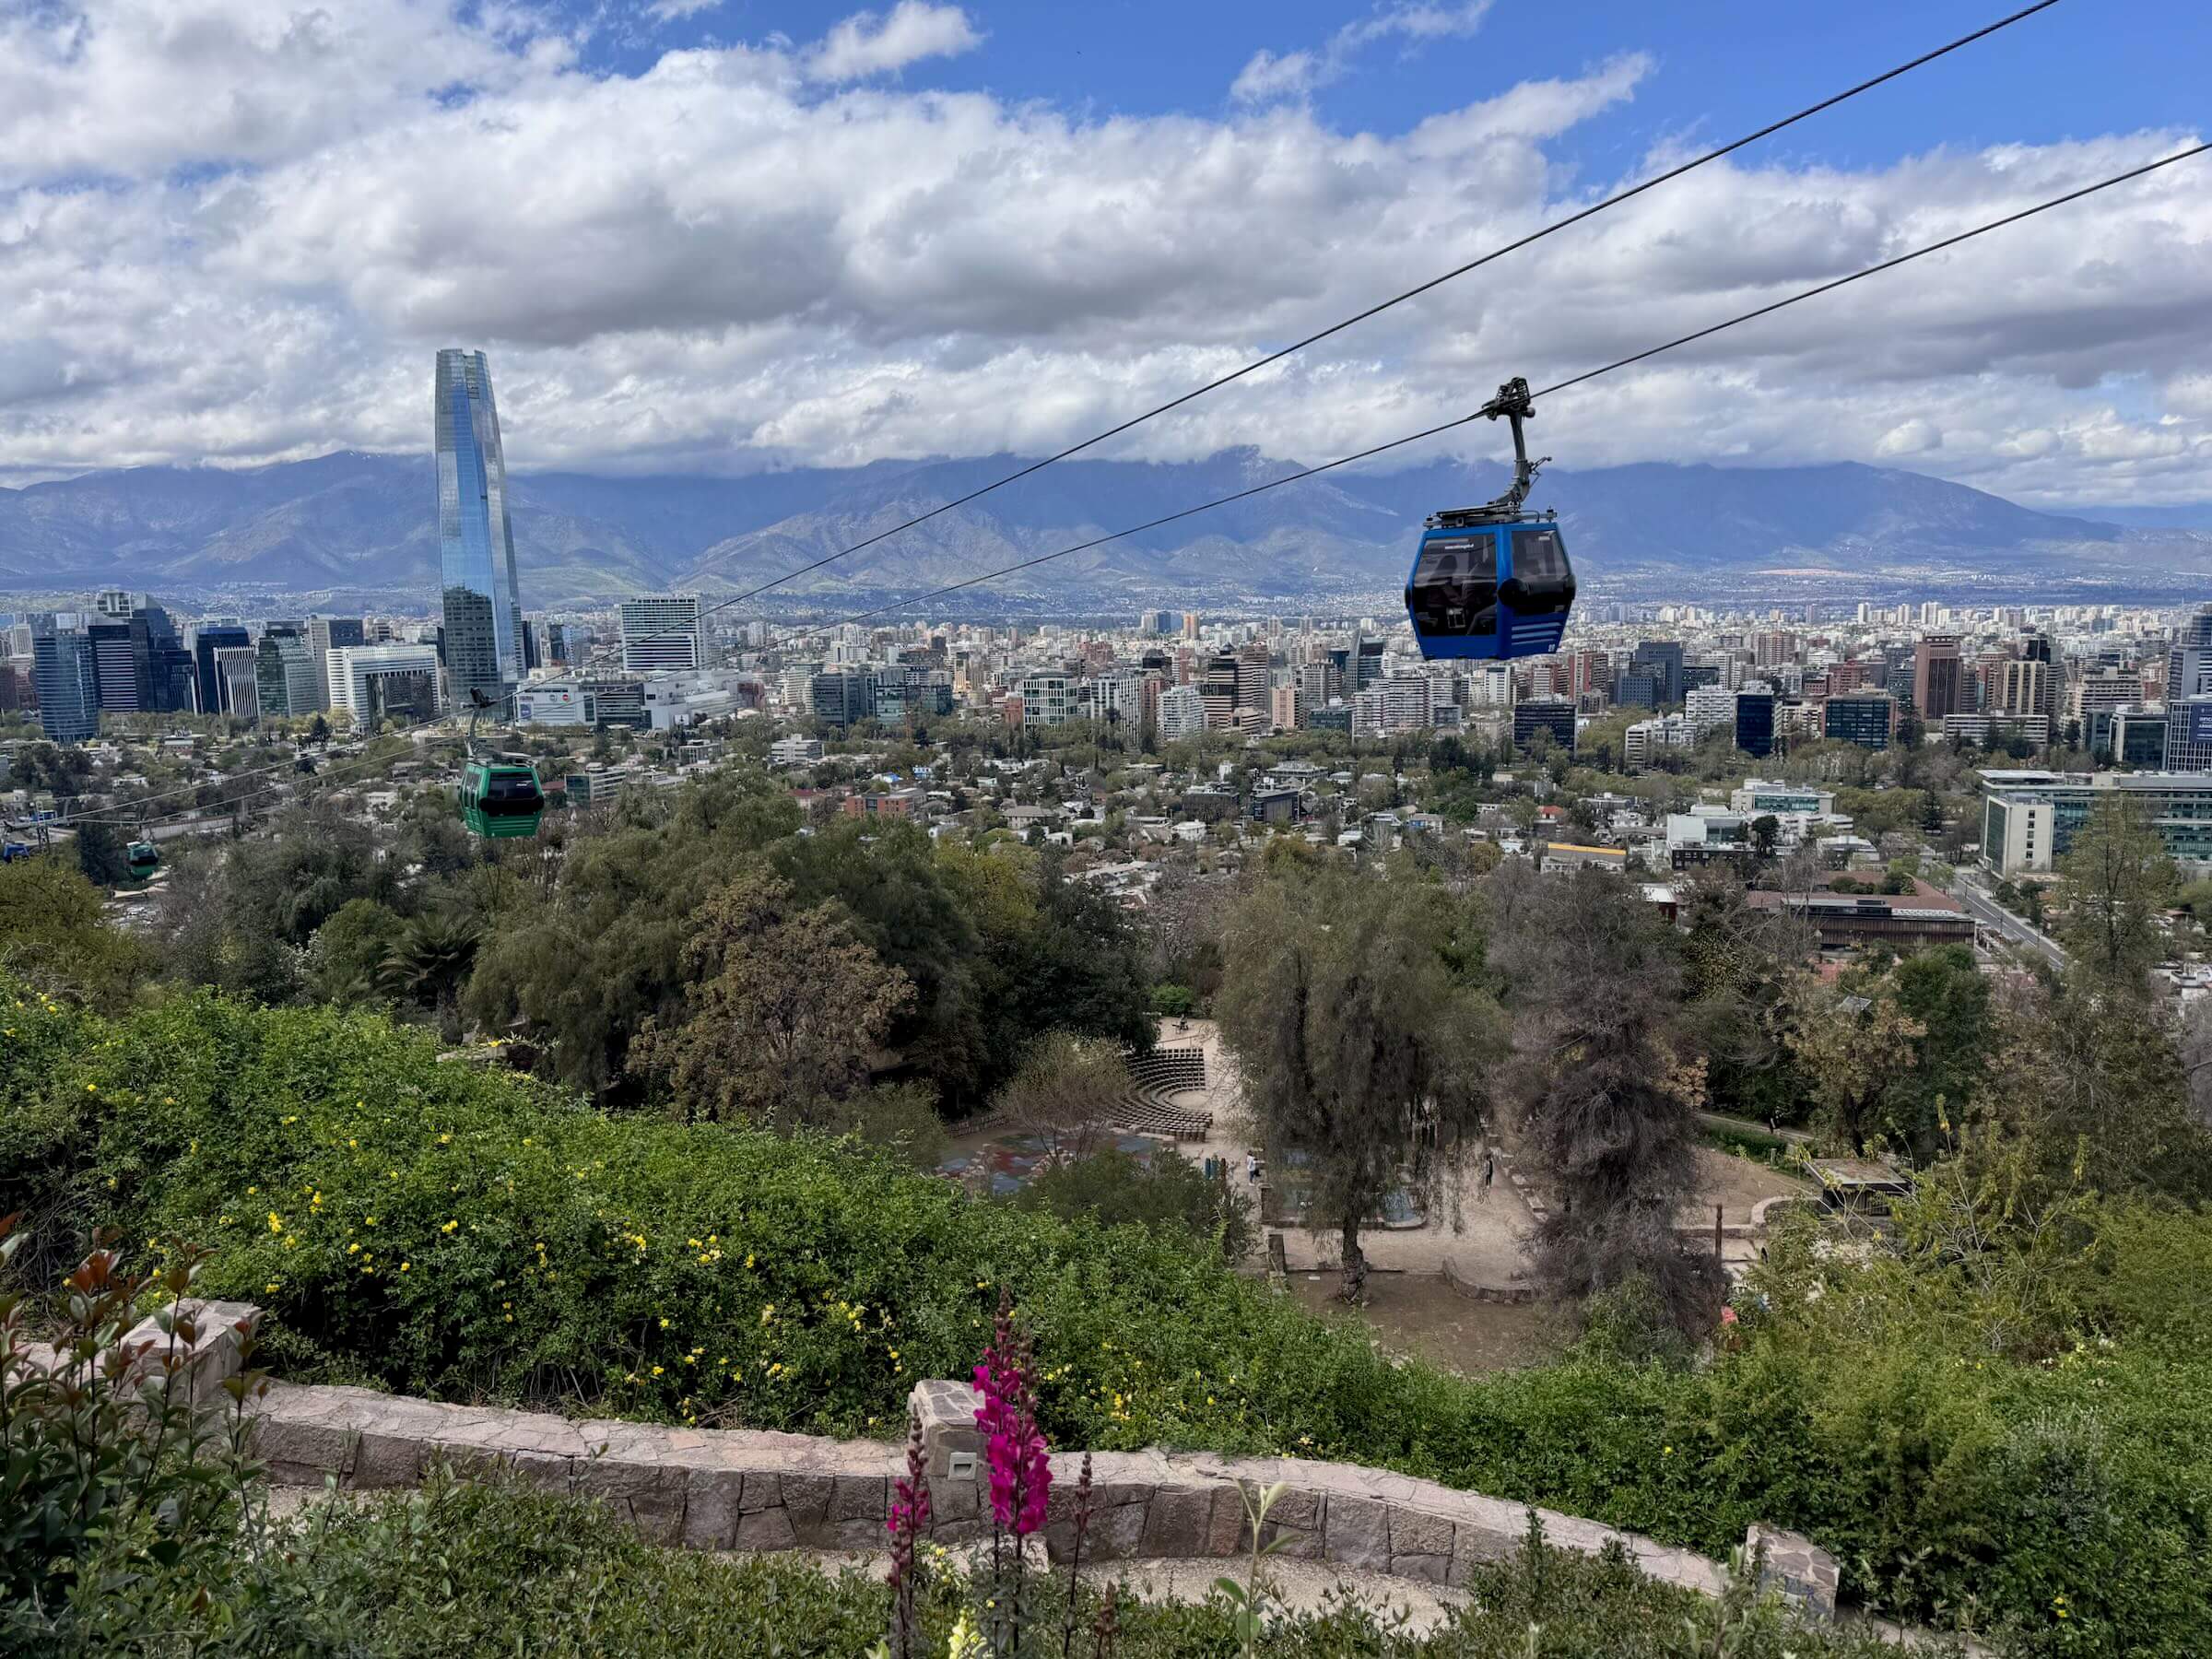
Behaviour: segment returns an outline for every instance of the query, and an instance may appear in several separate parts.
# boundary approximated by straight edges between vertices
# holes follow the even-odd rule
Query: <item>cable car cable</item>
[[[1653,347],[1555,382],[1531,396],[1551,395],[1825,294],[2212,151],[2212,142],[2206,142],[2131,169]],[[1210,500],[879,606],[810,625],[808,631],[845,626],[900,611],[1195,515],[1416,443],[1486,418],[1481,409],[1408,434]],[[453,717],[441,714],[383,735],[395,737]],[[200,808],[147,819],[149,824],[185,818]],[[325,771],[341,771],[349,763],[340,762]],[[89,817],[67,822],[102,821]]]
[[[733,596],[716,610],[753,598],[1071,457],[1520,250],[1983,39],[2058,4],[2058,0],[2038,0],[2030,5],[1567,216],[1554,221],[1068,447],[864,539]]]
[[[1550,395],[1883,272],[2134,180],[2212,150],[2212,143],[2205,143],[2105,179],[1636,353],[1554,382],[1531,396]],[[1027,559],[889,605],[823,623],[822,627],[838,627],[914,607],[932,600],[1219,507],[1421,441],[1486,418],[1481,410],[1147,522]]]
[[[2058,4],[2060,0],[2038,0],[2032,4],[1739,137],[1495,249],[1071,446],[863,540],[700,611],[697,622],[780,586],[1071,457],[1507,255],[1983,39]],[[141,804],[198,793],[195,786],[139,798]],[[442,714],[399,729],[400,735],[452,717]],[[290,769],[287,763],[237,775],[248,778]],[[677,625],[630,643],[684,631],[687,625]],[[71,822],[112,821],[87,815]]]

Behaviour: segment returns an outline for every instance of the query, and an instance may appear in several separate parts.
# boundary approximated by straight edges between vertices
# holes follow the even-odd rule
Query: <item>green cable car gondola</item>
[[[132,841],[126,849],[126,861],[130,875],[135,880],[144,881],[150,877],[160,863],[158,848],[152,841],[144,839]]]
[[[521,756],[469,756],[465,764],[460,788],[460,802],[464,821],[472,833],[488,838],[517,838],[535,835],[544,809],[544,795],[533,765]]]

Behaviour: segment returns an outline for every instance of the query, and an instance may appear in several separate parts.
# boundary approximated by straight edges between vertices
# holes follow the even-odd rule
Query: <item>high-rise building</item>
[[[252,645],[219,645],[213,653],[218,702],[205,712],[225,712],[241,720],[255,720],[259,717],[258,685],[258,651]]]
[[[1868,749],[1884,750],[1889,746],[1895,730],[1897,702],[1888,694],[1877,692],[1830,696],[1823,711],[1823,735],[1830,740],[1848,742]]]
[[[1565,698],[1530,698],[1516,704],[1513,711],[1513,746],[1524,752],[1533,747],[1539,733],[1548,735],[1553,744],[1571,754],[1575,749],[1576,712],[1574,702]]]
[[[1169,686],[1161,691],[1159,700],[1159,731],[1162,741],[1173,741],[1189,736],[1206,728],[1206,719],[1203,697],[1194,686]]]
[[[1954,634],[1929,634],[1921,639],[1914,649],[1912,698],[1924,722],[1935,726],[1946,716],[1962,712],[1963,671],[1959,637]]]
[[[1772,753],[1776,714],[1776,698],[1772,690],[1745,689],[1737,691],[1735,707],[1735,744],[1736,748],[1755,758],[1765,758]]]
[[[127,619],[95,621],[85,630],[92,650],[100,710],[105,712],[135,712],[150,711],[153,706],[153,688],[147,630]]]
[[[307,623],[307,639],[315,676],[318,708],[328,709],[336,706],[330,687],[329,657],[334,650],[363,646],[367,642],[362,618],[314,617]]]
[[[251,637],[243,627],[233,624],[203,624],[193,630],[191,649],[194,659],[197,708],[203,714],[213,714],[228,710],[219,671],[218,652],[251,647]]]
[[[1385,648],[1385,641],[1379,638],[1361,638],[1358,641],[1352,663],[1352,688],[1355,691],[1367,689],[1382,677]]]
[[[2165,679],[2165,698],[2169,708],[2175,708],[2191,697],[2212,694],[2212,605],[2202,606],[2176,634],[2168,656]]]
[[[1272,724],[1271,686],[1271,653],[1266,642],[1256,641],[1242,647],[1238,653],[1237,708],[1241,711],[1255,711],[1256,716]]]
[[[1682,643],[1671,641],[1644,641],[1636,645],[1630,660],[1630,671],[1648,673],[1653,680],[1656,705],[1663,706],[1682,702],[1685,695],[1685,671]]]
[[[814,718],[841,729],[873,716],[873,681],[867,673],[832,670],[813,675],[809,688],[810,709]]]
[[[621,602],[619,612],[624,671],[633,673],[694,672],[708,665],[700,596],[693,594],[646,597]]]
[[[331,650],[324,668],[328,708],[351,713],[364,725],[398,712],[403,705],[412,712],[423,700],[422,676],[429,676],[433,695],[429,708],[421,710],[418,717],[429,717],[439,711],[433,694],[437,665],[435,650],[427,644],[342,645]]]
[[[33,665],[41,731],[55,743],[83,742],[97,734],[99,707],[96,660],[92,642],[87,632],[76,629],[59,629],[37,635],[33,641]]]
[[[1224,653],[1210,658],[1198,683],[1206,712],[1206,724],[1215,729],[1228,729],[1233,723],[1238,704],[1240,665],[1236,655]]]
[[[437,354],[434,395],[434,432],[438,478],[438,523],[443,593],[443,658],[451,701],[455,708],[468,707],[476,695],[501,702],[524,674],[517,572],[500,434],[485,354],[448,348]]]
[[[314,664],[305,633],[295,625],[270,625],[258,642],[256,660],[256,697],[259,714],[269,719],[316,713],[321,702],[315,684]]]
[[[2016,660],[2006,663],[1994,688],[1989,712],[2018,716],[2048,714],[2051,665],[2048,661]]]
[[[1023,711],[1023,724],[1032,726],[1057,726],[1068,724],[1077,714],[1077,702],[1074,681],[1064,673],[1033,674],[1023,680],[1019,689]]]

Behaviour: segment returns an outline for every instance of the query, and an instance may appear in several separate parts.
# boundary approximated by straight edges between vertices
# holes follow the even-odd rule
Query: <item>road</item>
[[[2054,941],[1995,902],[1983,889],[1961,873],[1952,891],[1981,924],[1993,929],[2011,944],[2042,958],[2053,969],[2064,970],[2071,959]]]

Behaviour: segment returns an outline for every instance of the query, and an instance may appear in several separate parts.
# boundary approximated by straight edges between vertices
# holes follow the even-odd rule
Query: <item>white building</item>
[[[1023,724],[1032,726],[1056,726],[1067,724],[1076,717],[1077,711],[1076,682],[1064,673],[1033,674],[1021,682],[1018,691],[1022,700]]]
[[[700,615],[700,601],[698,595],[671,595],[626,600],[618,606],[624,672],[634,674],[696,673],[707,665],[707,652]]]
[[[1685,696],[1684,718],[1697,735],[1725,727],[1733,732],[1736,711],[1736,691],[1731,688],[1719,686],[1701,686],[1688,690]]]
[[[824,757],[824,747],[820,739],[798,735],[783,737],[771,744],[768,759],[772,766],[782,767],[806,765],[818,762]]]
[[[586,727],[597,724],[596,700],[594,691],[572,678],[545,680],[524,684],[516,692],[516,720],[519,724]]]
[[[412,708],[420,700],[421,689],[414,677],[429,675],[430,712],[437,709],[439,665],[435,648],[425,645],[386,644],[382,645],[333,646],[325,654],[326,706],[335,712],[347,712],[359,720],[378,717],[402,700]]]
[[[1202,693],[1194,686],[1175,686],[1165,688],[1160,695],[1159,719],[1160,737],[1166,741],[1173,741],[1203,732],[1207,724]]]

